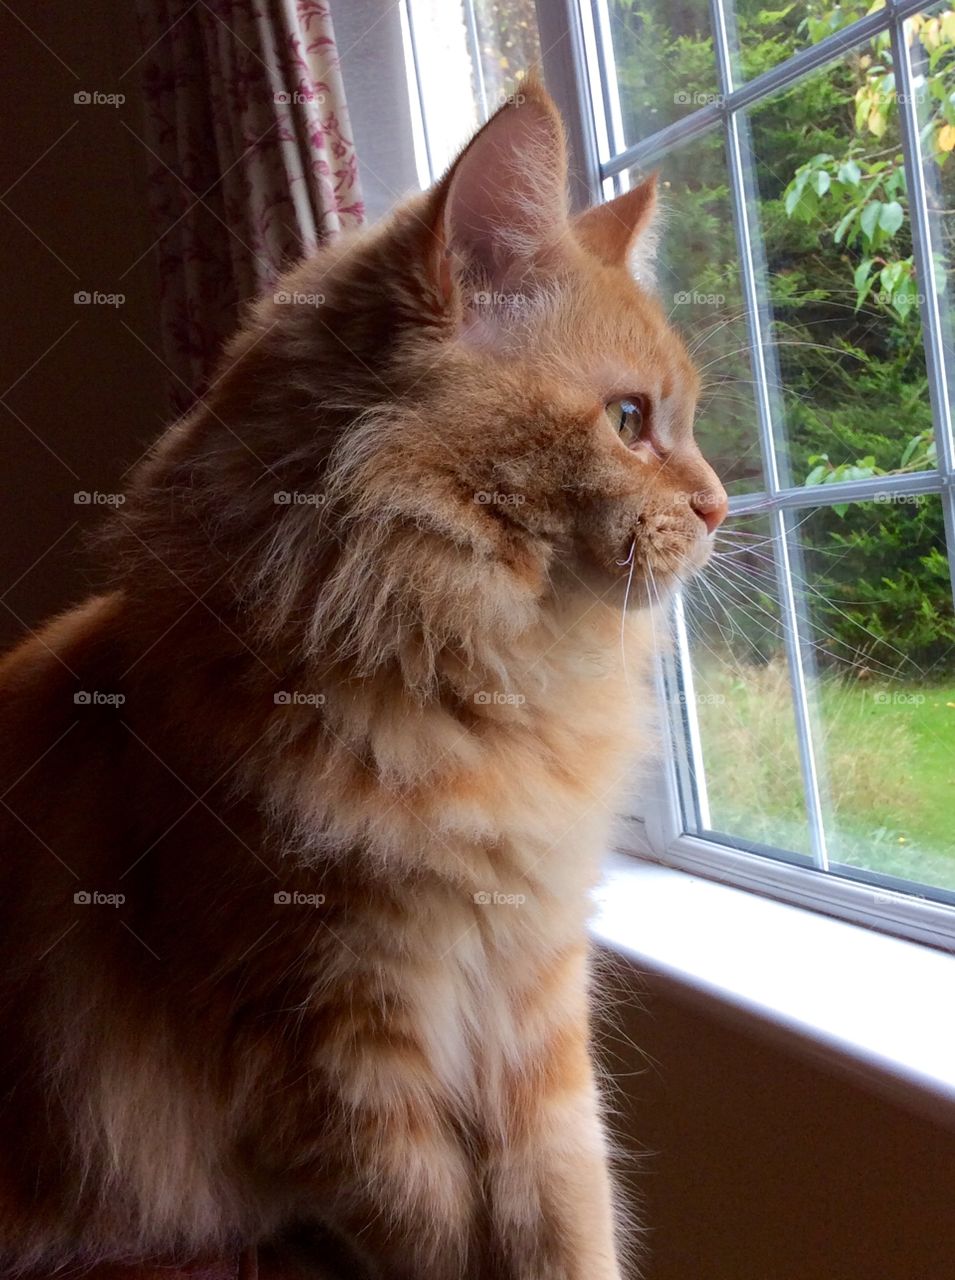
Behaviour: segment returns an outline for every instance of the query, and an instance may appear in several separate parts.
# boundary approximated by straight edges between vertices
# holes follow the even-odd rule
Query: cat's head
[[[706,561],[710,535],[727,510],[725,492],[692,439],[698,375],[650,286],[638,283],[653,245],[654,180],[579,215],[568,212],[566,150],[558,111],[539,85],[529,84],[485,125],[434,188],[406,202],[380,225],[326,249],[285,277],[275,298],[262,303],[229,355],[229,365],[201,420],[210,483],[243,501],[243,511],[216,510],[215,527],[255,533],[257,578],[272,625],[309,617],[310,648],[336,646],[378,661],[416,635],[428,651],[463,638],[465,651],[486,631],[520,632],[555,593],[578,593],[620,608],[629,578],[629,605],[643,605]],[[188,445],[189,493],[198,492],[194,446]],[[273,488],[290,496],[273,505]]]
[[[491,547],[561,565],[589,588],[605,595],[634,569],[631,598],[639,603],[706,561],[711,534],[726,514],[726,493],[692,438],[699,379],[687,351],[646,280],[652,276],[656,179],[575,217],[568,211],[565,143],[558,113],[546,93],[533,82],[489,120],[433,190],[401,211],[375,244],[386,256],[380,295],[393,320],[367,357],[396,395],[384,422],[371,420],[343,449],[373,463],[363,482],[389,471],[393,502],[410,498],[410,516]]]

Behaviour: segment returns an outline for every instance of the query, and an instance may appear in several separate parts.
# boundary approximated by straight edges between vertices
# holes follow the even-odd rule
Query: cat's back
[[[89,848],[94,825],[102,825],[104,793],[111,786],[109,765],[117,739],[116,722],[122,706],[122,675],[116,636],[123,599],[118,593],[94,597],[74,609],[55,618],[0,659],[0,882],[10,892],[16,880],[42,881],[44,869],[57,880],[82,874],[74,865],[81,851]]]
[[[93,597],[46,623],[0,657],[0,725],[7,728],[25,719],[36,725],[38,715],[61,720],[70,719],[79,704],[72,695],[83,692],[76,683],[81,677],[105,674],[115,651],[114,629],[121,614],[123,596],[117,592]]]

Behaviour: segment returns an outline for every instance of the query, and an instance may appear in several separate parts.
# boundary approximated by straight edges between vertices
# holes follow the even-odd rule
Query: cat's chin
[[[688,549],[685,559],[686,563],[680,574],[681,581],[688,582],[699,573],[703,571],[709,563],[712,557],[714,549],[714,539],[711,534],[697,539]]]
[[[711,548],[695,546],[677,566],[664,565],[637,566],[632,576],[628,567],[624,568],[616,584],[621,597],[620,602],[628,612],[653,606],[665,605],[678,589],[689,586],[710,560]]]

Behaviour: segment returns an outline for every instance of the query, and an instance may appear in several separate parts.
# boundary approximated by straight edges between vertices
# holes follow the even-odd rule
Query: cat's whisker
[[[775,615],[751,598],[753,583],[737,567],[722,565],[726,576],[718,583],[710,581],[709,585],[718,590],[721,585],[727,592],[734,591],[744,595],[745,606],[741,600],[731,600],[728,606],[738,610],[755,623],[764,627],[768,634],[793,635],[793,630],[783,614]],[[810,617],[806,619],[806,625],[822,639],[818,640],[801,632],[796,633],[796,639],[817,651],[829,661],[835,660],[856,667],[862,651],[837,638],[820,632]],[[837,603],[795,573],[797,583],[844,617],[877,643],[885,643],[877,635],[839,607]],[[906,663],[911,663],[911,659],[896,649],[902,661],[894,667],[869,654],[865,655],[866,666],[878,670],[886,679],[899,680]],[[746,606],[754,608],[771,620],[772,626],[757,622]],[[849,651],[851,658],[833,651],[832,644],[836,644]],[[764,579],[775,587],[775,577],[762,570]],[[756,586],[772,599],[772,594]],[[925,673],[917,668],[919,675],[924,678]]]
[[[810,349],[824,351],[831,355],[833,348],[825,344],[793,339],[771,339],[764,343],[764,347],[778,349],[784,347]],[[736,355],[745,354],[751,349],[747,346],[740,347],[724,353],[716,359],[700,367],[699,372],[703,373],[706,369],[714,367],[724,360]],[[840,355],[861,361],[865,358],[854,351],[840,351]]]
[[[631,543],[630,551],[626,560],[617,562],[621,567],[629,564],[629,568],[622,609],[620,638],[622,663],[624,678],[628,688],[631,688],[627,664],[626,643],[627,610],[635,566],[636,538],[634,537]]]

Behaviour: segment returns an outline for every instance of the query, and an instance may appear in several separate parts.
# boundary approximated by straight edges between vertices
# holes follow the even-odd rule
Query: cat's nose
[[[728,502],[725,492],[721,490],[717,492],[704,491],[693,494],[690,505],[695,514],[705,523],[708,534],[712,534],[724,520],[728,512]]]

